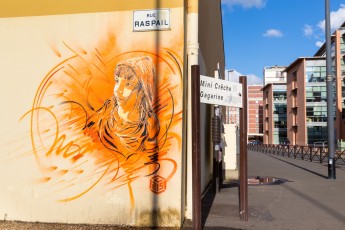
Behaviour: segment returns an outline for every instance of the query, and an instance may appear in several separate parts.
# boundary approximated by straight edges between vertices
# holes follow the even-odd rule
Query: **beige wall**
[[[12,220],[75,223],[100,223],[142,225],[179,226],[183,219],[185,187],[185,178],[191,175],[182,171],[184,157],[182,147],[186,138],[181,133],[183,104],[185,100],[178,100],[184,91],[186,69],[185,51],[186,13],[185,6],[189,6],[182,0],[149,0],[145,1],[133,0],[124,1],[120,0],[62,0],[58,1],[32,0],[2,0],[0,4],[0,31],[4,36],[0,37],[1,81],[1,118],[6,121],[2,128],[0,147],[3,155],[0,161],[0,186],[5,189],[0,190],[0,215]],[[64,150],[76,153],[78,143],[74,140],[68,140],[66,135],[58,136],[53,135],[51,130],[56,130],[56,124],[50,127],[50,112],[58,107],[55,103],[57,99],[66,96],[61,86],[72,87],[74,91],[89,96],[91,91],[79,90],[83,87],[96,82],[87,80],[96,73],[108,76],[95,90],[99,93],[100,97],[92,97],[93,102],[100,107],[111,88],[113,67],[104,72],[100,66],[113,65],[120,58],[134,54],[147,54],[159,63],[158,71],[168,85],[176,85],[168,94],[177,99],[174,107],[176,116],[172,126],[162,123],[160,127],[169,127],[171,137],[167,140],[168,151],[159,157],[164,158],[161,169],[163,176],[167,183],[163,193],[153,194],[150,185],[160,181],[158,177],[153,183],[150,177],[134,177],[135,182],[120,187],[104,186],[103,179],[114,179],[105,172],[113,172],[117,170],[113,165],[108,169],[104,169],[105,164],[96,171],[95,166],[100,164],[99,154],[94,153],[85,155],[88,161],[75,170],[66,170],[70,165],[67,152],[63,155]],[[213,76],[219,62],[220,72],[224,73],[225,59],[224,54],[220,0],[215,1],[201,0],[198,7],[189,7],[188,11],[200,14],[199,29],[199,61],[203,75]],[[159,32],[143,32],[134,34],[130,25],[133,10],[171,8],[171,30]],[[202,145],[202,191],[212,179],[212,143],[208,125],[201,134]],[[202,124],[210,124],[213,108],[209,105],[201,105]],[[42,151],[51,152],[50,145],[54,151],[59,150],[59,154],[51,155],[51,159],[42,162]],[[77,174],[95,175],[91,180],[81,176],[82,182],[74,183]],[[71,81],[60,81],[56,77],[63,73],[68,75]],[[37,120],[32,110],[41,105],[45,112],[39,112]],[[63,123],[67,133],[75,127],[67,123]],[[108,62],[104,64],[103,57],[115,57]],[[84,156],[78,155],[73,160],[79,162]],[[42,118],[48,127],[38,125]],[[103,175],[101,181],[93,180],[99,175]],[[89,110],[86,99],[82,104]],[[68,117],[66,113],[59,113],[58,117],[63,116]],[[160,115],[167,121],[169,116]],[[66,186],[58,188],[54,187],[61,184]],[[42,144],[37,148],[36,140]],[[56,184],[57,177],[63,179]],[[64,185],[67,181],[74,186]],[[60,146],[53,141],[61,141]],[[91,140],[82,142],[87,145]],[[72,84],[75,79],[79,84]]]
[[[213,77],[215,75],[214,71],[217,70],[217,65],[219,62],[220,70],[220,74],[224,73],[225,60],[223,44],[222,24],[221,1],[219,0],[214,1],[202,0],[199,3],[199,37],[198,35],[199,43],[199,63],[202,75]],[[211,120],[214,108],[210,105],[201,105],[201,139],[202,147],[201,145],[202,167],[202,189],[203,192],[212,179],[213,169],[213,154],[210,129],[211,131]]]
[[[225,133],[223,137],[224,137],[223,148],[223,164],[224,162],[223,168],[225,171],[225,179],[237,179],[238,174],[237,173],[237,154],[239,154],[239,132],[236,124],[224,124]]]
[[[134,5],[119,11],[97,13],[93,11],[111,11],[115,8],[108,8],[99,1],[91,1],[89,8],[81,1],[59,1],[57,9],[44,4],[48,1],[1,1],[0,14],[0,58],[1,62],[0,77],[1,120],[5,121],[2,127],[0,147],[0,216],[6,216],[7,220],[74,223],[109,224],[119,224],[143,226],[180,226],[183,217],[182,190],[182,133],[184,48],[184,1],[162,1],[160,7],[171,7],[171,29],[164,31],[133,32],[132,24],[133,12],[136,6],[147,9],[156,8],[152,1],[143,6],[143,1],[131,1]],[[134,154],[122,155],[105,145],[99,135],[102,127],[87,123],[92,116],[98,125],[106,120],[110,122],[114,115],[102,105],[109,99],[113,98],[114,85],[114,68],[119,62],[145,56],[153,61],[148,68],[156,71],[157,75],[153,75],[155,89],[150,110],[151,119],[154,113],[160,124],[159,132],[155,131],[149,139],[154,139],[158,147],[149,147],[146,141],[143,148],[128,147]],[[126,114],[118,110],[118,114],[127,119],[131,119]],[[146,103],[149,104],[147,86],[145,86]],[[146,118],[144,123],[145,127],[152,125]],[[147,69],[142,70],[142,79],[150,74],[145,75]],[[120,1],[111,1],[118,7]],[[39,13],[35,10],[37,6],[41,6]]]
[[[54,15],[67,14],[90,13],[100,12],[125,11],[135,9],[169,8],[182,7],[184,6],[184,0],[147,0],[143,1],[133,0],[125,0],[127,1],[119,0],[62,0],[57,1],[35,0],[18,0],[14,1],[10,0],[0,0],[0,17],[16,17],[31,16]]]
[[[199,0],[199,36],[200,50],[200,54],[205,64],[205,73],[201,73],[207,76],[213,76],[214,72],[217,68],[218,62],[220,66],[220,73],[223,74],[225,66],[224,45],[222,29],[222,14],[221,9],[220,0],[215,0],[211,1],[207,0]],[[224,75],[221,77],[224,78]]]

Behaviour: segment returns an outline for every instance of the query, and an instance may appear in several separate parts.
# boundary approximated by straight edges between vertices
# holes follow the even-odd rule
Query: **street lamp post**
[[[334,121],[333,98],[333,79],[332,70],[331,43],[330,20],[330,0],[325,0],[325,25],[326,47],[326,76],[327,98],[327,115],[328,137],[328,151],[329,155],[328,160],[328,179],[336,179],[335,166],[334,157],[335,159],[335,146],[334,125]]]

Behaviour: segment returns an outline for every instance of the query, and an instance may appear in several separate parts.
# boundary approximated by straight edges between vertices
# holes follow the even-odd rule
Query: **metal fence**
[[[277,155],[285,157],[298,159],[307,160],[312,162],[327,163],[329,155],[327,147],[304,146],[296,145],[288,145],[266,144],[248,144],[248,150],[260,152],[268,154]],[[345,150],[336,150],[335,155],[335,163],[339,165],[345,165]]]

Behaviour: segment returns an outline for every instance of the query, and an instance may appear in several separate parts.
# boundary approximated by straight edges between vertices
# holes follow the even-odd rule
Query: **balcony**
[[[306,122],[312,122],[316,123],[327,122],[327,117],[325,116],[309,116],[306,118]]]

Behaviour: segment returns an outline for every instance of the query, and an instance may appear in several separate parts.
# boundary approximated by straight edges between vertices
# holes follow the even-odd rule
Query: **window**
[[[307,129],[308,137],[308,144],[313,144],[315,142],[322,142],[327,141],[328,136],[327,133],[327,126],[316,126],[312,127],[308,127]]]
[[[327,100],[327,95],[326,86],[307,86],[306,89],[306,102],[326,102]]]
[[[327,122],[327,106],[316,106],[312,105],[314,106],[307,106],[306,111],[306,121],[309,122]]]
[[[326,67],[324,66],[308,66],[310,67],[306,67],[306,82],[325,82],[326,76]]]
[[[286,100],[286,91],[274,91],[273,94],[273,100],[276,101],[282,101]]]

